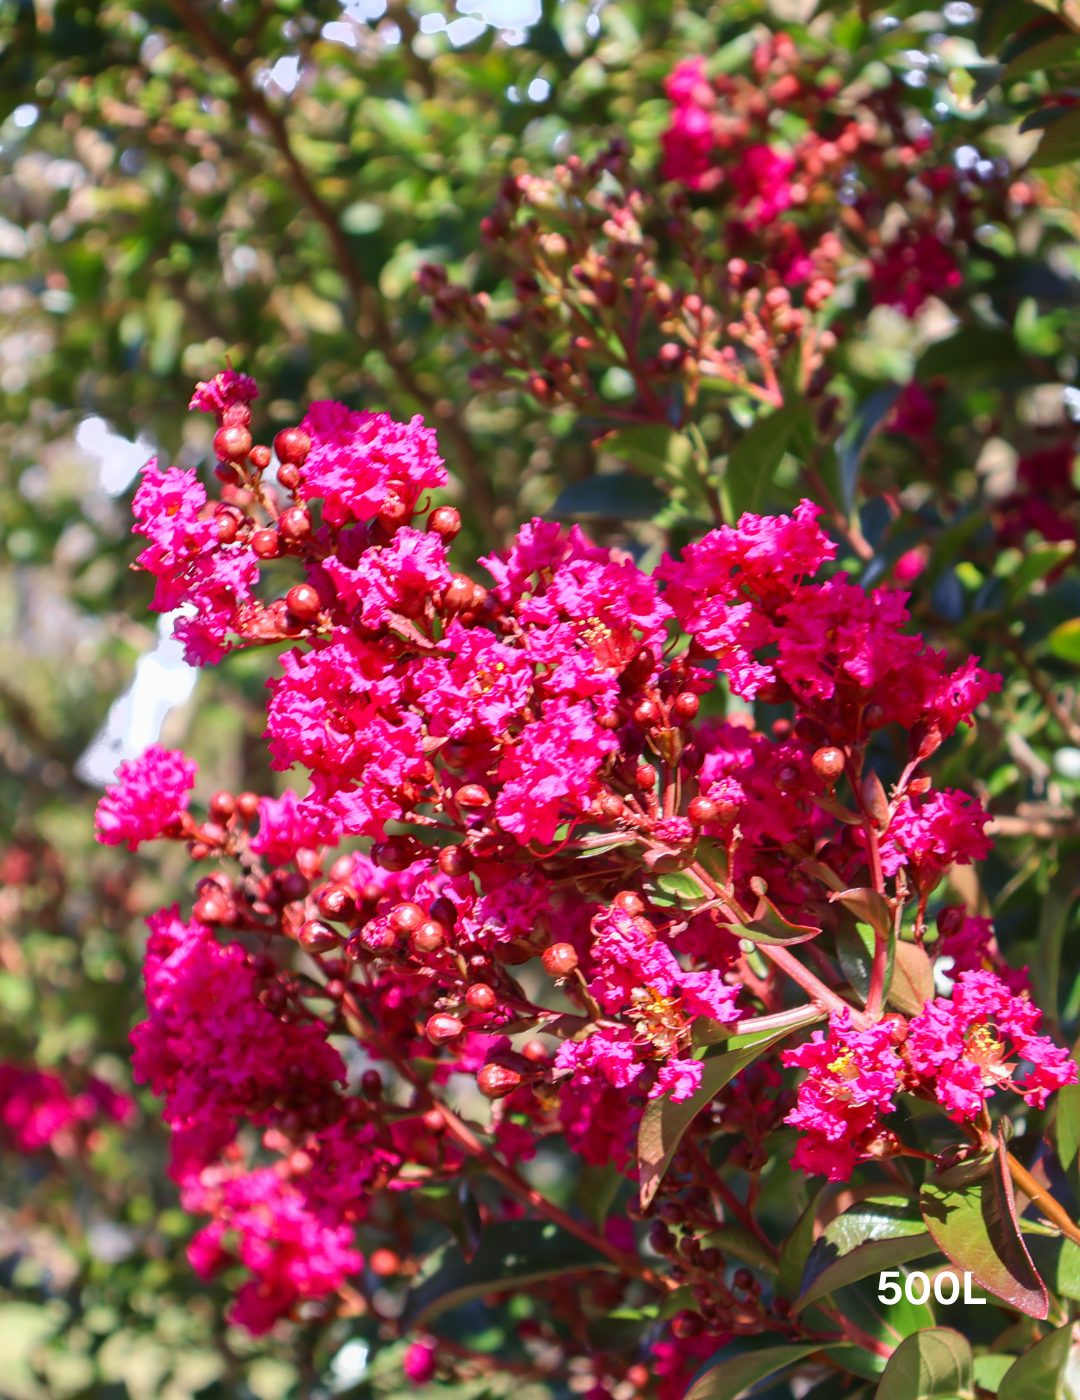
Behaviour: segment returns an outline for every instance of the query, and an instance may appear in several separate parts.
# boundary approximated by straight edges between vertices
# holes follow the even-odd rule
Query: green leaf
[[[1071,1240],[1059,1234],[1045,1235],[1031,1233],[1029,1227],[1032,1222],[1024,1220],[1022,1224],[1026,1245],[1038,1272],[1045,1281],[1050,1292],[1059,1296],[1080,1300],[1080,1247]]]
[[[1055,1123],[1057,1154],[1074,1193],[1080,1192],[1080,1083],[1063,1086],[1057,1093]],[[1075,1047],[1072,1058],[1076,1058]]]
[[[799,1310],[837,1289],[885,1269],[937,1252],[937,1247],[926,1228],[914,1199],[897,1196],[883,1196],[862,1201],[841,1214],[827,1226],[810,1251],[801,1280],[801,1293],[794,1307]]]
[[[639,1346],[644,1332],[655,1320],[648,1311],[625,1308],[589,1321],[586,1330],[590,1344],[599,1351],[620,1354],[625,1354],[634,1350]]]
[[[845,918],[841,923],[836,933],[837,954],[844,974],[864,1003],[868,998],[876,938],[875,931],[870,925]],[[888,940],[887,958],[884,985],[886,997],[891,989],[896,943],[895,935],[891,934]]]
[[[633,473],[622,472],[595,475],[566,487],[557,498],[549,513],[558,520],[574,516],[587,516],[618,520],[650,520],[667,504],[667,498],[652,480]]]
[[[968,326],[947,339],[935,342],[923,353],[916,367],[916,375],[919,380],[925,380],[941,375],[970,374],[974,371],[995,369],[1020,363],[1020,355],[1011,331]]]
[[[1062,1400],[1065,1393],[1065,1373],[1070,1357],[1072,1329],[1071,1323],[1052,1332],[1019,1357],[1001,1380],[998,1390],[998,1400]]]
[[[494,1291],[525,1286],[545,1279],[592,1269],[613,1269],[610,1259],[549,1221],[514,1220],[486,1229],[475,1257],[467,1263],[457,1247],[449,1244],[430,1258],[419,1283],[410,1290],[402,1317],[402,1326],[407,1329],[424,1325],[437,1315]]]
[[[602,1226],[618,1191],[625,1178],[613,1165],[608,1163],[596,1165],[584,1164],[578,1178],[576,1192],[577,1200],[588,1219],[598,1228]]]
[[[814,1193],[782,1247],[779,1265],[778,1291],[793,1304],[798,1297],[807,1260],[814,1245],[814,1228],[818,1206],[823,1186]]]
[[[1004,83],[1044,68],[1080,63],[1080,37],[1065,31],[1050,36],[1026,48],[1008,63],[998,81]]]
[[[899,941],[895,945],[895,958],[892,979],[888,993],[888,1000],[894,1007],[908,1015],[918,1015],[935,994],[932,964],[925,950],[916,943]]]
[[[952,1329],[935,1327],[915,1332],[904,1340],[893,1354],[884,1371],[874,1400],[942,1400],[946,1397],[960,1397],[964,1400],[973,1400],[974,1390],[972,1350],[966,1338]]]
[[[1054,542],[1040,541],[1031,548],[1009,580],[1009,592],[1011,597],[1018,598],[1028,591],[1033,583],[1044,578],[1075,553],[1076,547],[1074,541]]]
[[[640,470],[655,476],[666,476],[680,481],[693,461],[693,445],[687,436],[660,424],[650,424],[621,429],[603,438],[597,445],[601,451],[621,458]]]
[[[709,898],[709,893],[691,873],[684,871],[678,871],[658,876],[656,883],[664,892],[670,895],[683,907],[692,907]]]
[[[1061,659],[1080,665],[1080,618],[1075,618],[1060,624],[1051,631],[1048,639],[1049,647],[1053,654]]]
[[[882,937],[887,939],[892,935],[894,928],[893,915],[884,897],[875,890],[868,887],[859,887],[835,892],[829,896],[830,901],[841,903],[853,913],[864,923],[868,924]]]
[[[1080,110],[1073,108],[1045,129],[1039,145],[1028,161],[1029,168],[1043,169],[1077,159],[1080,154]]]
[[[650,1100],[642,1117],[638,1134],[639,1191],[642,1207],[648,1207],[684,1133],[694,1118],[723,1086],[779,1039],[791,1032],[786,1026],[783,1031],[767,1033],[753,1039],[750,1043],[703,1061],[702,1080],[698,1090],[687,1100],[676,1104],[666,1095]]]
[[[758,512],[762,510],[779,464],[797,433],[811,426],[811,414],[808,404],[796,402],[784,406],[757,421],[740,440],[729,455],[723,477],[722,494],[731,523],[735,523],[744,512]]]
[[[736,936],[744,937],[756,943],[793,945],[805,942],[820,936],[822,930],[816,927],[794,924],[788,921],[767,897],[767,886],[761,878],[755,877],[750,880],[751,889],[758,895],[758,905],[755,911],[755,916],[749,923],[730,925],[728,930]]]
[[[685,1400],[732,1400],[757,1383],[782,1371],[820,1349],[820,1343],[802,1345],[766,1347],[723,1361],[700,1375],[685,1396]]]
[[[705,1236],[705,1243],[719,1248],[725,1253],[736,1259],[757,1269],[772,1273],[777,1271],[777,1260],[754,1234],[740,1225],[728,1223]]]
[[[923,1217],[930,1232],[943,1253],[960,1271],[969,1271],[980,1286],[1019,1311],[1043,1320],[1048,1312],[1048,1293],[1032,1262],[1018,1228],[1012,1185],[1006,1162],[1004,1141],[1000,1141],[997,1150],[981,1153],[931,1175],[923,1185],[920,1198]]]
[[[890,383],[873,392],[857,410],[842,436],[839,453],[839,472],[845,510],[850,513],[854,507],[859,470],[870,441],[892,409],[901,391],[901,384]]]

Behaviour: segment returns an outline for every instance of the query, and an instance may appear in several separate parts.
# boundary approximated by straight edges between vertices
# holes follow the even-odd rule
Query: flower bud
[[[384,1247],[373,1251],[369,1259],[369,1265],[373,1273],[378,1277],[388,1278],[397,1274],[401,1268],[401,1261],[399,1257],[394,1251]]]
[[[244,792],[239,795],[236,802],[237,810],[244,821],[249,822],[257,816],[258,812],[259,798],[257,794],[250,792]]]
[[[311,439],[299,426],[279,431],[274,440],[274,450],[280,462],[293,464],[298,467],[303,465],[311,448]]]
[[[290,492],[294,492],[300,483],[300,474],[298,468],[290,463],[284,463],[278,468],[277,477],[279,485],[284,489]]]
[[[355,902],[349,889],[340,884],[331,884],[320,894],[318,901],[319,912],[326,918],[341,921],[347,920],[355,911]]]
[[[428,516],[427,525],[428,531],[436,534],[447,544],[451,543],[461,530],[461,515],[455,508],[448,506],[441,506],[434,509]]]
[[[699,1336],[704,1329],[704,1320],[700,1313],[686,1309],[677,1312],[672,1321],[672,1330],[679,1339],[689,1339]]]
[[[402,838],[392,837],[373,848],[372,855],[381,868],[395,873],[407,869],[413,862],[413,852],[408,843]]]
[[[251,547],[257,557],[267,559],[278,557],[280,553],[280,539],[277,529],[265,528],[254,532],[251,538]]]
[[[438,1135],[446,1131],[446,1121],[441,1109],[436,1107],[429,1110],[424,1113],[421,1120],[426,1131]]]
[[[251,448],[249,455],[249,459],[254,467],[261,471],[269,467],[272,458],[271,449],[263,445],[256,445]]]
[[[454,613],[462,611],[472,606],[473,590],[473,580],[464,574],[456,573],[442,595],[442,609],[448,613]]]
[[[315,620],[321,609],[321,601],[317,590],[311,585],[307,583],[302,583],[291,588],[286,595],[286,603],[290,611],[296,618],[306,621]]]
[[[965,906],[961,905],[944,906],[938,913],[936,919],[937,929],[942,937],[950,937],[960,932],[967,918],[967,912]]]
[[[863,719],[865,728],[872,729],[881,727],[885,721],[885,711],[883,706],[875,702],[867,706],[863,712]]]
[[[823,747],[816,750],[811,759],[811,764],[817,776],[830,785],[843,773],[846,761],[843,751],[835,747]]]
[[[478,983],[469,987],[466,996],[466,1002],[471,1009],[478,1012],[485,1013],[492,1011],[497,1004],[497,997],[495,992],[488,984]]]
[[[578,967],[579,961],[577,952],[570,943],[563,942],[554,944],[544,951],[542,955],[542,961],[546,971],[553,977],[560,978],[568,976]]]
[[[605,793],[599,800],[599,809],[603,816],[609,819],[614,820],[625,814],[626,810],[625,804],[620,796],[614,793]]]
[[[243,462],[252,447],[252,435],[245,426],[236,425],[220,427],[214,438],[213,445],[219,459],[228,462],[236,463]]]
[[[373,1100],[381,1098],[383,1090],[383,1082],[379,1070],[369,1069],[364,1071],[360,1083],[361,1093],[367,1098]]]
[[[445,945],[448,939],[447,929],[440,923],[432,919],[423,921],[411,934],[411,940],[414,948],[420,953],[429,953],[437,951]]]
[[[464,1029],[463,1023],[455,1016],[443,1013],[439,1013],[430,1017],[425,1028],[425,1033],[429,1041],[436,1046],[455,1039],[463,1033]]]
[[[484,1096],[492,1100],[504,1098],[511,1093],[523,1083],[523,1075],[512,1069],[492,1063],[483,1066],[477,1075],[477,1085]]]
[[[251,421],[251,409],[246,403],[233,403],[226,406],[221,414],[220,421],[222,426],[233,426],[248,427]]]
[[[612,900],[612,906],[632,916],[637,916],[643,914],[645,910],[645,904],[637,893],[625,890],[617,893]]]
[[[300,930],[299,941],[305,950],[316,953],[326,951],[339,945],[342,941],[337,932],[324,923],[314,920],[310,920],[305,923]]]
[[[409,902],[397,904],[389,913],[389,923],[396,933],[403,934],[413,933],[425,920],[425,913],[419,905]]]
[[[312,523],[310,515],[307,509],[301,506],[294,506],[281,513],[278,524],[279,533],[288,541],[297,542],[308,539],[312,532]]]
[[[691,801],[687,809],[687,815],[691,823],[698,828],[717,821],[720,817],[720,810],[716,803],[704,796],[698,796]]]
[[[227,834],[226,830],[219,822],[210,820],[204,823],[200,829],[199,834],[202,841],[211,846],[220,845],[225,839]]]
[[[673,704],[674,713],[680,721],[685,722],[693,720],[698,714],[700,707],[700,697],[693,692],[686,691],[677,695]]]
[[[216,516],[216,523],[218,542],[223,545],[231,544],[237,539],[241,526],[241,521],[238,517],[238,513],[224,513]]]
[[[798,769],[790,764],[784,764],[775,771],[774,778],[774,784],[780,791],[788,791],[799,784],[801,776]]]
[[[649,789],[656,785],[657,777],[656,770],[649,764],[643,762],[637,768],[635,772],[635,781],[638,786],[644,789]]]
[[[440,851],[437,862],[441,873],[451,878],[462,876],[468,873],[473,867],[473,859],[470,852],[461,846],[446,846]]]
[[[459,806],[467,808],[480,808],[490,804],[490,794],[479,784],[468,784],[457,790],[455,799]]]
[[[457,918],[457,908],[445,895],[441,895],[431,902],[429,911],[431,919],[449,929],[455,925]]]
[[[654,725],[660,717],[660,709],[656,702],[650,699],[644,699],[633,709],[633,719],[639,726],[646,727]]]
[[[219,791],[212,796],[209,803],[209,810],[212,816],[222,821],[229,821],[236,809],[236,800],[229,791]]]
[[[194,917],[201,922],[207,924],[214,924],[227,922],[231,912],[229,904],[222,894],[209,893],[198,900],[195,904],[193,910]]]

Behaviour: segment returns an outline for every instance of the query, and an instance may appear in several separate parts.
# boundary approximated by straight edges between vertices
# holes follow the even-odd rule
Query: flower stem
[[[866,1029],[871,1023],[870,1017],[855,1008],[826,986],[784,946],[764,944],[757,944],[759,951],[808,992],[814,1002],[831,1012],[848,1012],[852,1023],[857,1029]]]
[[[1042,1214],[1062,1231],[1065,1235],[1076,1243],[1080,1244],[1080,1229],[1060,1204],[1035,1179],[1017,1160],[1010,1152],[1007,1156],[1009,1169],[1014,1185],[1025,1194]]]

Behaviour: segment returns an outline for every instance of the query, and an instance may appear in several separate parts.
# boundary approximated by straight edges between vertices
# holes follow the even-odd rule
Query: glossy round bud
[[[286,595],[286,602],[290,612],[299,619],[306,621],[314,620],[321,610],[321,601],[317,590],[311,585],[307,583],[301,583],[291,588]]]
[[[422,953],[430,953],[438,951],[446,944],[448,937],[446,928],[439,922],[426,918],[411,934],[411,941],[415,949]]]
[[[693,799],[687,807],[687,817],[694,826],[702,827],[720,820],[720,810],[716,803],[704,796],[698,796]]]
[[[272,458],[271,449],[263,445],[255,445],[250,450],[249,457],[252,464],[261,471],[266,469],[270,464]]]
[[[780,718],[772,722],[771,728],[771,732],[774,739],[779,742],[785,742],[791,737],[793,730],[793,726],[790,720],[784,718]]]
[[[542,961],[546,971],[553,977],[560,978],[568,976],[576,969],[579,963],[578,955],[572,944],[564,942],[554,944],[544,951],[542,955]]]
[[[439,1013],[430,1017],[425,1028],[425,1034],[431,1043],[437,1045],[445,1043],[455,1039],[463,1033],[464,1029],[462,1021],[455,1016],[443,1013]]]
[[[488,984],[478,983],[469,987],[466,996],[466,1002],[472,1010],[483,1013],[487,1013],[493,1010],[497,1004],[497,997],[495,991]]]
[[[214,924],[227,921],[230,915],[230,906],[223,896],[211,893],[204,896],[195,903],[193,913],[196,919],[205,924]]]
[[[478,784],[466,784],[456,792],[455,799],[459,806],[475,809],[490,805],[490,796],[486,789]]]
[[[215,520],[219,544],[226,545],[233,543],[239,534],[241,522],[234,513],[218,515]]]
[[[412,850],[405,840],[399,838],[390,838],[373,849],[374,858],[381,868],[393,872],[399,872],[408,868],[413,862]]]
[[[242,818],[246,821],[252,821],[258,814],[260,798],[258,794],[248,791],[240,794],[236,801],[237,810]]]
[[[741,1291],[748,1291],[752,1289],[755,1281],[752,1273],[743,1266],[735,1271],[733,1278],[733,1283],[735,1287]]]
[[[644,789],[649,789],[656,785],[657,777],[656,771],[649,763],[641,763],[637,768],[635,772],[635,780],[638,786]]]
[[[700,697],[693,692],[686,691],[677,695],[673,703],[673,709],[674,713],[680,721],[687,722],[694,719],[700,710]]]
[[[381,1098],[383,1090],[383,1083],[381,1075],[377,1069],[366,1069],[361,1077],[360,1086],[362,1094],[367,1098],[373,1100]]]
[[[621,797],[614,793],[605,793],[599,800],[599,808],[602,815],[612,820],[617,819],[626,813],[626,807]]]
[[[225,461],[234,463],[243,462],[252,447],[252,436],[246,427],[238,425],[221,427],[214,436],[213,445],[218,457]]]
[[[394,1251],[387,1248],[378,1248],[372,1252],[369,1258],[369,1264],[372,1271],[376,1276],[386,1278],[396,1275],[401,1270],[401,1261],[399,1257]]]
[[[459,612],[472,606],[473,592],[473,580],[464,574],[457,573],[452,576],[451,581],[442,594],[442,604],[443,610],[449,613]]]
[[[656,702],[650,699],[644,699],[632,711],[634,722],[643,727],[654,725],[660,717],[660,709]]]
[[[300,483],[300,474],[297,467],[289,463],[284,463],[278,468],[277,479],[279,484],[285,491],[294,492]]]
[[[846,761],[843,751],[835,747],[824,747],[816,750],[812,757],[811,764],[816,774],[824,781],[831,784],[843,773]]]
[[[299,941],[306,951],[318,953],[326,951],[339,945],[342,940],[336,931],[320,921],[310,920],[305,923],[300,930]]]
[[[307,509],[301,506],[294,506],[283,512],[279,518],[278,526],[280,535],[287,540],[294,542],[298,542],[309,538],[312,532],[312,523],[310,515]]]
[[[617,893],[612,900],[612,906],[632,916],[637,916],[645,913],[645,904],[638,894],[632,891],[624,890]]]
[[[863,712],[863,721],[866,728],[871,729],[881,727],[885,721],[885,710],[881,704],[875,702],[868,705]]]
[[[327,887],[319,896],[318,905],[320,913],[326,918],[337,920],[346,920],[355,912],[355,902],[349,889],[339,884],[334,884]]]
[[[967,918],[967,912],[965,906],[961,905],[946,906],[939,911],[936,918],[937,928],[942,937],[950,937],[960,932]]]
[[[800,774],[797,768],[789,764],[784,764],[774,773],[774,784],[780,791],[786,791],[797,785],[800,780]]]
[[[461,517],[459,512],[451,506],[441,506],[434,509],[428,516],[427,525],[428,531],[436,534],[448,545],[459,534],[461,527]]]
[[[455,925],[457,918],[457,909],[453,902],[444,895],[440,895],[431,903],[429,911],[431,919],[449,929]]]
[[[289,463],[298,467],[303,465],[311,448],[311,439],[301,428],[294,427],[284,429],[278,432],[274,440],[274,451],[280,463]]]
[[[428,1110],[422,1116],[421,1120],[426,1131],[435,1134],[442,1134],[446,1129],[446,1121],[441,1109],[436,1107]]]
[[[225,840],[227,833],[225,827],[218,822],[211,820],[203,824],[199,832],[200,838],[209,845],[213,846],[221,844]]]
[[[426,916],[422,908],[414,903],[407,902],[396,905],[389,914],[389,923],[396,933],[403,934],[412,934],[425,920]]]
[[[596,723],[603,729],[610,731],[617,729],[621,722],[620,714],[616,711],[605,711],[596,715]]]
[[[700,1313],[686,1309],[677,1312],[672,1320],[672,1330],[676,1337],[683,1339],[695,1338],[701,1334],[704,1329],[704,1320]]]
[[[493,1100],[500,1099],[510,1094],[523,1083],[523,1076],[515,1070],[494,1063],[490,1063],[483,1066],[477,1075],[477,1085],[484,1096]]]
[[[463,847],[454,845],[445,847],[440,851],[437,862],[441,873],[451,878],[467,874],[473,868],[473,859],[470,852]]]
[[[233,815],[236,810],[236,800],[230,792],[222,790],[216,793],[211,798],[209,804],[209,811],[213,816],[221,821],[228,821]]]
[[[251,547],[257,557],[267,559],[278,557],[280,553],[280,538],[277,529],[264,528],[254,532],[251,538]]]

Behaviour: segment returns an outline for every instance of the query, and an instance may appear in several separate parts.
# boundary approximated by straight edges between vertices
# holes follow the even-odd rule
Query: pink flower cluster
[[[128,1123],[135,1112],[133,1101],[98,1078],[91,1077],[81,1092],[73,1093],[59,1076],[38,1069],[9,1062],[0,1062],[0,1142],[10,1149],[23,1154],[35,1153],[51,1147],[68,1156],[74,1145],[69,1138],[72,1130],[101,1116],[115,1123]]]
[[[475,1140],[443,1096],[451,1074],[471,1074],[492,1105],[486,1148],[509,1168],[557,1133],[588,1162],[612,1161],[633,1176],[638,1125],[650,1098],[686,1102],[703,1080],[697,1040],[782,1011],[784,974],[830,998],[806,962],[763,946],[750,960],[744,935],[809,939],[838,932],[841,910],[828,893],[869,884],[896,910],[915,894],[920,939],[928,894],[949,864],[984,856],[986,813],[965,794],[934,790],[921,765],[1000,683],[970,660],[956,669],[909,629],[904,594],[818,574],[836,555],[812,504],[713,531],[646,576],[627,558],[547,521],[528,522],[505,552],[484,560],[490,584],[452,570],[447,550],[461,522],[446,506],[413,519],[442,470],[428,429],[318,404],[300,429],[280,435],[279,487],[263,481],[253,448],[224,471],[232,543],[209,547],[283,552],[305,569],[284,597],[233,612],[229,645],[296,640],[270,684],[267,737],[275,770],[307,772],[308,788],[274,797],[218,792],[202,825],[186,811],[194,768],[159,748],[124,768],[100,806],[102,840],[189,839],[195,857],[238,862],[200,878],[192,920],[166,909],[152,919],[146,964],[148,1019],[134,1031],[136,1073],[163,1096],[176,1176],[191,1207],[211,1215],[192,1252],[204,1275],[235,1257],[251,1272],[234,1316],[258,1331],[305,1300],[342,1288],[359,1267],[350,1232],[374,1192],[455,1178]],[[901,1150],[885,1123],[898,1087],[913,1085],[952,1110],[978,1063],[981,1082],[1017,1083],[1034,1100],[1069,1073],[1017,998],[971,1003],[963,969],[956,996],[915,1018],[908,1044],[881,1005],[835,1012],[828,1032],[784,1057],[807,1073],[789,1121],[801,1130],[796,1164],[841,1180],[861,1158]],[[188,587],[203,514],[182,471],[154,475],[139,507],[163,588]],[[864,786],[867,741],[890,724],[906,732],[909,759],[890,795]],[[720,673],[736,693],[792,707],[766,736],[748,715],[700,716]],[[378,1071],[365,1069],[357,1094],[331,1036],[358,1039],[367,1064],[389,1063],[405,1089],[389,1112]],[[511,969],[537,956],[564,999],[561,1012],[529,994]],[[233,382],[200,391],[230,431],[245,427]],[[994,1055],[1006,1043],[1039,1067],[1017,1081]],[[768,1111],[779,1121],[791,1104],[777,1082]],[[342,838],[370,843],[369,852],[335,850]],[[252,1156],[242,1125],[262,1135]],[[939,1049],[923,1048],[940,1019]],[[523,1028],[546,1038],[511,1040]]]

